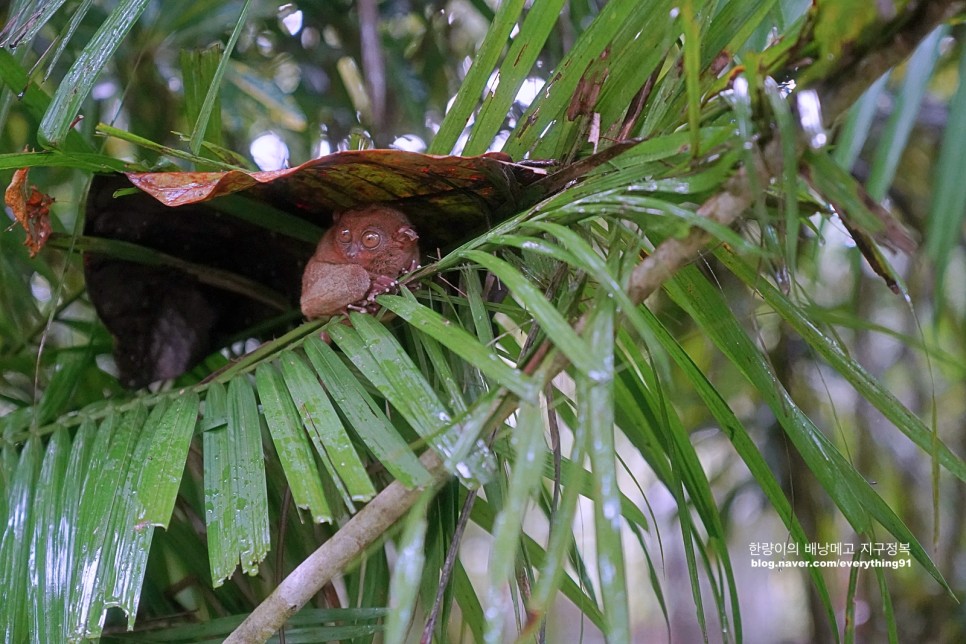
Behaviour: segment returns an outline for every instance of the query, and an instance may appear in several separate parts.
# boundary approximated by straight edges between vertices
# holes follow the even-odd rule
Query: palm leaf
[[[328,612],[307,608],[289,619],[290,636],[309,639],[368,638],[385,626],[388,640],[404,640],[421,601],[431,605],[435,587],[452,579],[437,608],[445,619],[455,601],[473,638],[496,642],[507,636],[501,616],[514,614],[519,633],[535,633],[561,594],[611,641],[630,641],[637,625],[629,562],[642,555],[665,623],[672,601],[653,551],[661,521],[630,490],[657,484],[669,498],[698,627],[737,641],[747,634],[729,531],[733,519],[693,429],[702,421],[719,427],[729,459],[745,468],[759,496],[802,548],[812,540],[753,424],[737,410],[751,397],[772,414],[822,491],[857,534],[873,540],[879,527],[905,545],[922,570],[948,590],[943,573],[885,490],[873,488],[816,412],[797,399],[748,332],[740,306],[762,306],[905,435],[916,453],[963,481],[966,466],[925,419],[857,361],[800,295],[810,260],[805,231],[824,230],[802,215],[838,211],[862,234],[895,237],[891,222],[866,196],[882,198],[895,180],[898,155],[910,140],[914,109],[939,64],[941,30],[925,41],[909,64],[900,108],[889,123],[866,187],[847,174],[869,129],[878,83],[851,115],[838,152],[802,151],[794,110],[769,74],[795,70],[790,54],[815,55],[802,81],[852,83],[836,75],[855,50],[873,55],[903,28],[921,36],[927,24],[864,25],[823,3],[803,18],[800,3],[613,1],[582,16],[582,4],[548,1],[501,4],[429,150],[482,152],[506,136],[503,149],[514,157],[578,159],[630,132],[650,136],[577,179],[564,169],[550,196],[440,258],[399,294],[379,296],[385,318],[353,314],[323,327],[332,344],[322,343],[312,322],[258,348],[218,372],[186,377],[183,387],[132,395],[85,384],[104,331],[37,302],[34,272],[49,283],[77,281],[77,262],[28,257],[0,237],[2,400],[0,581],[14,600],[0,604],[7,639],[40,641],[113,635],[109,607],[122,607],[130,627],[139,611],[157,617],[193,607],[203,625],[168,627],[158,639],[189,641],[226,637],[264,639],[338,574],[346,579],[350,606]],[[120,54],[140,15],[152,2],[120,2],[83,46],[49,99],[16,58],[0,50],[0,78],[8,90],[25,92],[20,112],[55,151],[2,155],[0,168],[115,170],[128,168],[70,127],[98,78]],[[201,138],[220,122],[210,112],[238,53],[232,48],[246,24],[238,19],[218,68],[192,80],[190,151],[107,125],[111,141],[207,167],[221,163],[201,156]],[[461,512],[492,540],[479,595],[466,558],[440,573]],[[537,98],[520,114],[507,116],[520,88],[558,42],[562,8],[582,17]],[[49,27],[75,39],[82,16],[68,21],[48,2],[32,24],[19,13],[11,31],[28,42]],[[713,62],[721,51],[740,52],[746,71],[729,96]],[[959,205],[951,180],[955,142],[944,143],[937,204]],[[839,609],[823,575],[812,567],[808,577],[830,622]],[[931,252],[948,257],[956,216],[929,230]],[[737,285],[720,286],[690,262],[709,244],[718,249],[706,259]],[[582,498],[592,503],[591,549],[573,534]],[[312,237],[304,228],[244,212],[274,234]],[[900,628],[884,578],[876,578],[892,640]],[[84,336],[76,348],[43,325]],[[861,579],[853,573],[846,600],[855,603]],[[460,511],[462,500],[480,488],[486,496]],[[547,445],[551,423],[568,446]],[[540,515],[548,530],[533,530],[527,513]],[[952,116],[948,132],[960,144],[959,120]],[[763,35],[774,27],[784,40],[766,44]],[[483,280],[508,290],[503,300]],[[64,236],[62,247],[85,242]]]

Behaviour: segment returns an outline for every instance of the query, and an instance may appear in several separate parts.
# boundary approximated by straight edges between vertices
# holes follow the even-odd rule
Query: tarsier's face
[[[386,233],[383,229],[372,225],[351,227],[347,225],[343,225],[337,230],[336,237],[337,242],[340,246],[345,257],[356,263],[365,264],[368,256],[382,251],[388,241]]]
[[[418,259],[418,236],[404,213],[388,207],[371,206],[339,213],[327,235],[329,248],[346,262],[360,265],[371,272],[394,276],[409,268],[412,261]],[[323,261],[335,262],[335,258],[329,257]]]

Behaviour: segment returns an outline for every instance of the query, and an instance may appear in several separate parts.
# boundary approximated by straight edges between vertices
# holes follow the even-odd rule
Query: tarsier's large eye
[[[352,236],[351,232],[349,228],[342,228],[338,233],[338,240],[343,243],[348,243],[352,241]]]
[[[368,249],[372,249],[378,246],[381,242],[381,235],[374,231],[368,231],[363,234],[362,239],[362,246]]]

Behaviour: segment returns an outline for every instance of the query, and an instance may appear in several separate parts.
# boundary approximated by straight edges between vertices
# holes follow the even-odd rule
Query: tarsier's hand
[[[400,274],[417,266],[419,256],[418,235],[406,216],[397,210],[384,206],[371,205],[339,213],[334,218],[333,225],[321,239],[303,274],[301,304],[302,313],[309,319],[333,315],[350,309],[368,311],[373,310],[375,297],[398,287],[397,279]]]

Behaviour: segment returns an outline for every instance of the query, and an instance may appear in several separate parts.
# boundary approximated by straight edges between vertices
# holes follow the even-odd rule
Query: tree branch
[[[291,617],[316,595],[323,586],[344,571],[406,513],[424,492],[426,488],[409,489],[396,480],[380,492],[374,499],[355,515],[331,538],[324,543],[289,574],[276,588],[225,640],[225,644],[245,644],[265,642]],[[432,477],[431,487],[437,487],[448,478],[448,473],[434,451],[428,450],[419,458]]]
[[[966,10],[966,0],[920,0],[904,7],[902,14],[890,20],[883,19],[868,29],[875,28],[883,37],[867,47],[857,47],[840,57],[833,70],[815,83],[814,87],[821,99],[826,122],[831,124],[848,109],[877,78],[907,58],[923,39],[935,28],[953,16]]]
[[[703,229],[694,227],[687,236],[682,239],[671,238],[662,243],[633,270],[628,289],[629,298],[636,304],[640,304],[681,268],[698,257],[700,253],[713,236]],[[746,169],[740,169],[733,178],[727,182],[724,191],[711,197],[698,208],[697,214],[724,226],[729,226],[752,204],[752,197]]]

